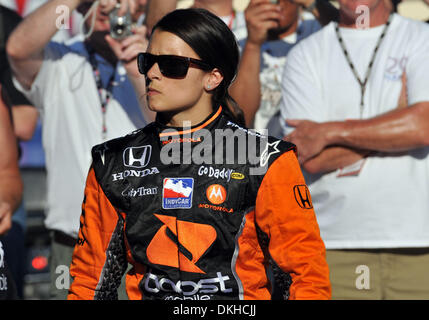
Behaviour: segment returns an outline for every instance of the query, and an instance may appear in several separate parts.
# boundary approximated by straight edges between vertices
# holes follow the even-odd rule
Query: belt
[[[77,241],[77,239],[70,236],[60,231],[55,230],[54,229],[53,234],[54,241],[58,243],[66,246],[73,247],[76,245]]]

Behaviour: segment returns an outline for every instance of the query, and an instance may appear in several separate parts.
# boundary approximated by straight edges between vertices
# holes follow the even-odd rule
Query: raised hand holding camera
[[[122,62],[129,75],[134,77],[139,76],[139,74],[136,60],[138,53],[146,51],[148,43],[146,36],[146,26],[140,26],[138,27],[132,27],[131,29],[132,35],[125,38],[123,40],[115,39],[110,35],[106,35],[105,39],[118,59]]]
[[[110,30],[110,34],[114,39],[121,40],[133,34],[131,29],[132,27],[132,19],[131,14],[129,10],[122,16],[119,15],[119,11],[121,7],[120,3],[117,3],[113,9],[109,14]]]

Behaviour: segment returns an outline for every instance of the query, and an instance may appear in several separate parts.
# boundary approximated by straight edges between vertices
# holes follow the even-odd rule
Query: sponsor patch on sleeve
[[[313,206],[309,190],[307,186],[305,185],[295,185],[293,189],[294,193],[295,199],[299,206],[304,209],[311,209],[314,207]]]

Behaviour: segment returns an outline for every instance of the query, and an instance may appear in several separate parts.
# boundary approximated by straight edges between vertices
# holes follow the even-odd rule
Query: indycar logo
[[[163,182],[162,208],[167,209],[190,209],[192,206],[192,202],[193,188],[194,182],[193,178],[165,178]]]
[[[205,274],[205,272],[198,267],[196,265],[201,258],[216,239],[217,235],[216,231],[213,227],[209,225],[178,220],[174,217],[163,215],[155,214],[155,217],[160,220],[163,224],[151,241],[147,248],[146,253],[149,261],[154,264],[169,266],[178,269],[182,271]],[[179,228],[180,234],[177,233]]]

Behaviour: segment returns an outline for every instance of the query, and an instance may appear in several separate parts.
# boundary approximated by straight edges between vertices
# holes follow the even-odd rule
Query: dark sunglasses
[[[159,67],[161,74],[166,77],[173,78],[184,78],[188,71],[189,67],[193,67],[208,71],[214,69],[208,64],[201,60],[185,57],[173,55],[155,55],[148,53],[139,53],[137,57],[138,69],[141,74],[146,75],[155,63],[157,63]]]

